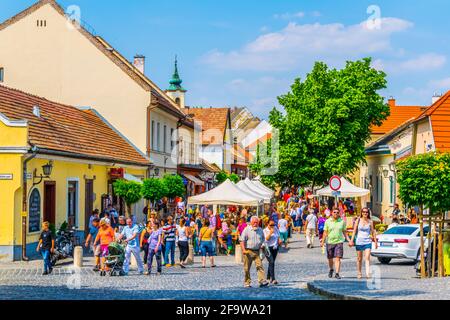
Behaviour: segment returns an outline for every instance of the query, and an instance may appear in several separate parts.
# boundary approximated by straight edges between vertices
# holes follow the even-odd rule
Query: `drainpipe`
[[[33,159],[37,156],[37,152],[38,150],[36,146],[32,146],[32,155],[25,159],[23,163],[23,174],[22,197],[22,261],[30,261],[26,254],[26,247],[27,225],[27,205],[28,207],[27,201],[28,195],[27,188],[28,190],[27,183],[27,163]]]

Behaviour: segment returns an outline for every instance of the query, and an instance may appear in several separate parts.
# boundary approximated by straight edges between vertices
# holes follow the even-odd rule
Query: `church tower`
[[[181,108],[185,108],[185,96],[186,90],[181,86],[182,82],[178,72],[178,68],[177,57],[175,57],[175,68],[174,73],[171,80],[169,81],[170,85],[168,89],[165,91],[170,98]]]

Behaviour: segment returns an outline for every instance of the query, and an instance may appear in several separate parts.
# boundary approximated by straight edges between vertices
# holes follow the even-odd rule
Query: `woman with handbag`
[[[268,225],[264,230],[265,241],[265,245],[268,249],[268,252],[266,252],[266,257],[268,260],[269,264],[268,268],[267,279],[270,283],[274,285],[279,284],[275,278],[275,261],[278,254],[278,249],[282,242],[280,238],[280,233],[273,220],[271,220]]]
[[[372,240],[375,244],[376,249],[378,245],[377,242],[376,233],[373,222],[370,218],[370,212],[368,208],[363,208],[360,216],[356,221],[353,230],[351,241],[349,243],[349,247],[356,245],[357,257],[357,261],[358,279],[362,279],[362,263],[363,257],[365,262],[366,277],[369,279],[371,277],[370,270],[370,261],[372,245]]]

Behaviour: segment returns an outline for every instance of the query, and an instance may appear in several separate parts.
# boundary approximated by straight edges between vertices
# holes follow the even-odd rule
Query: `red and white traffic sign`
[[[342,184],[341,179],[339,176],[334,176],[330,178],[329,182],[330,188],[334,191],[339,191],[341,187]]]

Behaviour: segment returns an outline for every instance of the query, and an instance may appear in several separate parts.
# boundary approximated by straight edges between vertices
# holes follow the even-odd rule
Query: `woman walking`
[[[365,265],[366,277],[370,278],[371,274],[370,269],[370,261],[372,245],[372,239],[375,244],[376,249],[378,245],[377,242],[376,233],[373,222],[370,217],[370,213],[368,208],[363,208],[360,217],[356,220],[351,240],[349,244],[351,246],[356,245],[357,257],[357,261],[358,279],[362,279],[362,261],[364,258]]]
[[[156,257],[157,267],[157,275],[160,275],[162,270],[161,261],[162,250],[163,234],[162,229],[160,229],[160,223],[158,220],[154,220],[150,234],[148,240],[148,254],[147,263],[148,271],[144,274],[148,275],[152,274],[151,273],[153,258]]]
[[[213,244],[212,240],[213,234],[213,229],[210,228],[210,224],[209,219],[205,219],[203,226],[200,231],[199,237],[201,254],[202,254],[202,267],[206,269],[206,257],[207,253],[210,258],[211,267],[217,267],[214,265]]]
[[[270,221],[268,225],[264,230],[265,241],[271,255],[267,258],[269,263],[267,276],[267,280],[274,285],[278,284],[275,278],[275,261],[277,257],[278,253],[278,248],[282,242],[280,239],[280,234],[276,226],[274,221]]]
[[[143,264],[147,264],[148,252],[148,240],[152,231],[152,222],[150,221],[148,221],[145,229],[142,231],[140,239],[140,247],[144,252]],[[154,220],[155,219],[151,220],[154,221]]]
[[[186,225],[186,221],[185,217],[180,219],[180,223],[181,224],[177,225],[176,236],[178,240],[178,245],[180,252],[180,267],[182,268],[186,268],[184,264],[189,254],[189,238],[191,234],[190,232],[190,228]]]

